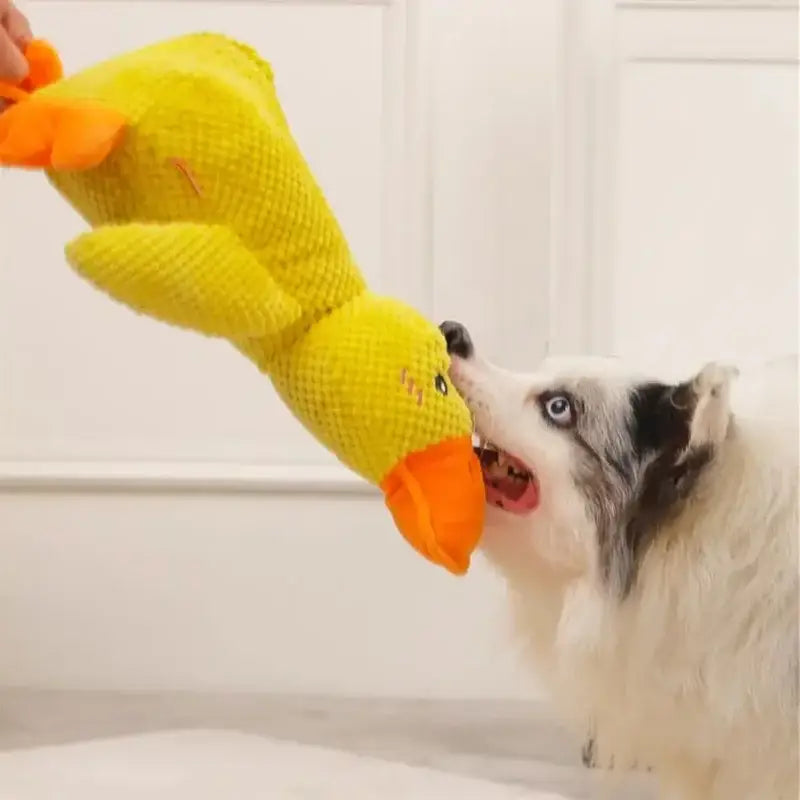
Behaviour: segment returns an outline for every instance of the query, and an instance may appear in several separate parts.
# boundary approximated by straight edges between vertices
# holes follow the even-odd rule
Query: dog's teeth
[[[498,454],[497,463],[499,467],[504,467],[507,463],[507,459],[506,454],[501,451]]]

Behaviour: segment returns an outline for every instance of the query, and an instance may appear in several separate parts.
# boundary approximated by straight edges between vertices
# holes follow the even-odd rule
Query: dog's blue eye
[[[446,380],[443,375],[437,374],[434,380],[434,386],[436,390],[441,394],[445,396],[448,394],[448,386]]]
[[[553,421],[559,425],[568,425],[572,423],[573,419],[573,409],[569,398],[563,395],[556,395],[546,400],[544,407],[547,414]]]

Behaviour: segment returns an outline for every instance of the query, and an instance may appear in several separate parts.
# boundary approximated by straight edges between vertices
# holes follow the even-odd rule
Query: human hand
[[[0,79],[14,83],[18,83],[24,79],[28,72],[28,64],[22,52],[33,37],[28,20],[16,6],[12,0],[0,0]]]

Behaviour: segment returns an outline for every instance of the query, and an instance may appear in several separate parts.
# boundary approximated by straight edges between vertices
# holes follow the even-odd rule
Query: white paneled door
[[[560,171],[566,197],[560,232],[569,275],[578,274],[579,344],[586,349],[630,358],[651,369],[690,370],[706,359],[723,358],[745,365],[798,352],[798,3],[794,0],[600,0],[573,4],[566,35],[570,82],[565,84],[566,149]]]
[[[215,688],[400,695],[503,695],[529,692],[507,643],[499,589],[479,562],[468,579],[456,579],[416,557],[394,529],[379,496],[344,470],[295,422],[254,367],[230,347],[135,316],[78,279],[65,265],[61,248],[83,225],[38,174],[0,173],[0,684],[125,688]],[[482,0],[262,0],[32,0],[26,4],[36,32],[58,46],[68,71],[182,31],[217,30],[245,40],[272,61],[280,95],[299,142],[341,221],[371,286],[406,299],[433,317],[456,316],[472,324],[487,349],[501,355],[504,341],[514,341],[519,363],[542,353],[547,325],[550,131],[557,4]]]

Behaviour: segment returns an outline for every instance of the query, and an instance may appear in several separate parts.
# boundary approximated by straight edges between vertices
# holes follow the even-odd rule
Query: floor
[[[479,800],[584,800],[609,797],[618,800],[651,800],[647,776],[620,776],[621,784],[579,764],[579,746],[550,721],[540,706],[506,702],[442,702],[270,697],[255,695],[128,694],[0,690],[0,800],[88,800],[95,797],[144,798],[171,798],[193,797],[347,798],[475,798]]]

